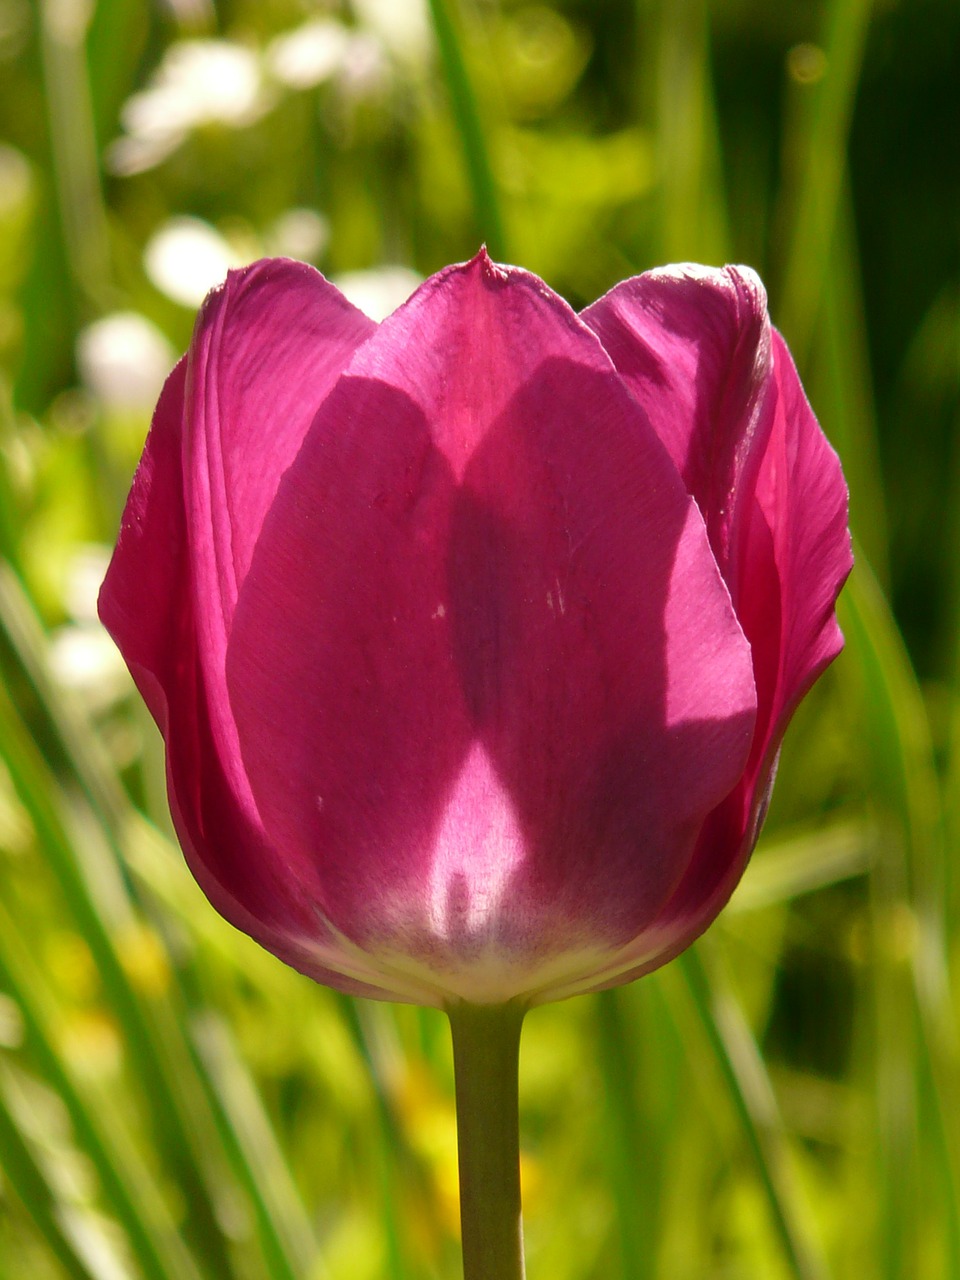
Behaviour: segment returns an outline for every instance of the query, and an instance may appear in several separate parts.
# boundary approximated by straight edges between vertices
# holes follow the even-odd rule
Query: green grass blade
[[[850,493],[850,526],[882,583],[888,578],[888,519],[880,465],[876,415],[866,337],[868,326],[862,294],[849,189],[844,182],[830,254],[829,267],[830,286],[823,291],[822,320],[813,343],[806,380],[808,394],[827,433],[841,457]]]
[[[841,616],[859,685],[857,720],[862,726],[871,799],[886,827],[883,856],[874,874],[876,1012],[880,1049],[878,1057],[884,1206],[880,1218],[887,1235],[881,1258],[890,1278],[916,1270],[935,1222],[942,1223],[946,1276],[960,1276],[960,1137],[955,1120],[960,1111],[960,1075],[943,913],[945,872],[938,779],[924,703],[901,640],[882,593],[862,556],[841,605]],[[927,1151],[935,1156],[937,1176],[931,1179],[925,1168]],[[941,1202],[941,1213],[930,1216],[930,1200]]]
[[[49,115],[49,131],[63,242],[67,263],[83,310],[95,313],[109,306],[110,257],[106,215],[100,182],[99,163],[85,51],[87,22],[93,11],[85,6],[61,3],[56,0],[39,0],[39,29],[44,81],[44,94]]]
[[[117,834],[122,831],[131,805],[101,743],[70,691],[63,688],[53,675],[47,657],[49,647],[46,634],[20,579],[10,566],[0,561],[0,633],[5,638],[33,688],[38,708],[46,719],[55,741],[104,832],[109,836],[120,861],[115,842]]]
[[[828,6],[823,45],[827,71],[817,85],[803,89],[816,95],[811,117],[802,137],[792,140],[799,153],[787,158],[799,170],[799,181],[790,212],[784,275],[778,308],[779,319],[801,372],[806,369],[824,299],[830,288],[829,270],[846,165],[846,147],[873,0],[836,0]]]
[[[216,1092],[213,1104],[221,1139],[253,1205],[270,1280],[301,1280],[304,1275],[319,1277],[317,1241],[254,1084],[237,1051],[227,1026],[213,1013],[195,1015],[190,1022],[191,1040]]]
[[[78,1248],[74,1234],[67,1226],[59,1196],[35,1157],[12,1113],[9,1103],[9,1080],[6,1071],[0,1070],[0,1150],[3,1154],[3,1168],[7,1178],[44,1239],[51,1253],[71,1280],[100,1280]]]
[[[642,18],[652,17],[658,28],[658,53],[656,129],[660,198],[657,257],[667,262],[688,261],[722,264],[729,256],[729,235],[725,206],[719,138],[710,64],[710,43],[708,9],[704,0],[675,0],[671,4],[654,6],[656,17],[651,16],[647,2],[640,5]]]
[[[143,1002],[129,983],[115,940],[97,908],[54,799],[58,794],[58,785],[18,715],[4,687],[0,686],[0,756],[6,763],[17,795],[33,822],[41,848],[100,973],[106,996],[121,1024],[134,1067],[143,1084],[144,1098],[156,1117],[154,1136],[173,1175],[182,1184],[195,1237],[218,1258],[222,1275],[230,1275],[229,1262],[220,1246],[213,1192],[201,1174],[206,1153],[197,1125],[199,1111],[188,1104],[189,1076],[171,1074],[171,1054],[176,1055],[176,1039],[161,1040],[153,1030]]]
[[[745,873],[725,910],[725,915],[733,915],[762,909],[868,873],[878,856],[880,835],[876,824],[860,817],[841,820],[813,831],[770,839],[763,837],[760,849],[752,856]]]
[[[715,968],[707,969],[702,957],[703,943],[688,950],[676,962],[718,1065],[754,1160],[791,1275],[798,1280],[825,1280],[830,1274],[824,1257],[814,1237],[809,1214],[801,1206],[798,1191],[791,1176],[785,1138],[774,1093],[762,1058],[735,995],[720,981]]]
[[[595,999],[597,1052],[607,1110],[604,1146],[609,1155],[613,1188],[616,1199],[622,1275],[633,1280],[652,1280],[656,1275],[655,1223],[660,1196],[651,1175],[655,1161],[644,1153],[649,1143],[636,1092],[641,1075],[637,1058],[637,1037],[635,1025],[627,1014],[625,996],[618,990],[599,992]]]
[[[147,1280],[200,1280],[201,1273],[184,1247],[162,1195],[149,1174],[148,1167],[118,1124],[112,1122],[111,1102],[105,1095],[93,1096],[77,1078],[54,1044],[59,1013],[42,977],[31,960],[15,922],[0,903],[0,981],[17,1004],[24,1021],[27,1053],[67,1108],[80,1146],[93,1162],[110,1209],[127,1234],[132,1251]]]
[[[423,1194],[426,1189],[396,1109],[382,1060],[380,1045],[389,1026],[389,1013],[380,1006],[338,995],[337,1002],[358,1055],[366,1064],[373,1093],[380,1144],[377,1174],[381,1193],[380,1200],[381,1219],[387,1255],[387,1273],[392,1280],[404,1280],[408,1273],[399,1207],[402,1201],[401,1187],[405,1176],[414,1178]]]
[[[14,446],[16,435],[11,390],[5,377],[0,374],[0,564],[6,569],[6,562],[16,568],[19,563],[19,514],[15,491],[11,478],[7,455],[8,450]]]
[[[127,871],[123,856],[125,838],[131,829],[132,810],[98,741],[76,703],[59,689],[45,660],[46,639],[21,586],[13,575],[0,565],[0,624],[24,667],[65,758],[75,775],[111,850],[117,867]],[[220,1140],[233,1171],[250,1196],[271,1273],[281,1278],[298,1274],[303,1268],[305,1255],[315,1258],[316,1242],[307,1238],[305,1215],[296,1213],[293,1200],[285,1201],[290,1215],[284,1223],[278,1223],[267,1206],[282,1207],[275,1192],[266,1184],[267,1164],[261,1159],[250,1159],[241,1137],[224,1114],[223,1080],[210,1072],[211,1062],[185,1040],[179,1019],[169,1017],[168,1011],[157,1009],[153,1012],[167,1029],[164,1040],[171,1067],[181,1087],[200,1091],[190,1108],[194,1115],[204,1108],[202,1097],[212,1107]],[[266,1123],[262,1116],[258,1136],[265,1143]],[[237,1067],[231,1078],[237,1085]]]
[[[492,258],[498,261],[508,261],[508,252],[496,184],[490,161],[476,97],[469,76],[460,38],[451,8],[456,0],[429,0],[433,24],[471,190],[476,224]]]

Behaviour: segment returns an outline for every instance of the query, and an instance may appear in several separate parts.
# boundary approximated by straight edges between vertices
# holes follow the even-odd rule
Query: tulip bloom
[[[233,273],[204,303],[189,352],[168,378],[133,487],[99,608],[165,738],[171,810],[191,869],[217,910],[292,966],[341,991],[440,1006],[537,1003],[628,981],[671,959],[708,925],[731,894],[757,838],[786,724],[800,699],[842,646],[833,606],[851,562],[842,472],[807,403],[783,339],[770,326],[762,284],[747,268],[668,267],[624,282],[578,316],[538,278],[480,255],[433,277],[379,326],[307,265],[272,259]]]

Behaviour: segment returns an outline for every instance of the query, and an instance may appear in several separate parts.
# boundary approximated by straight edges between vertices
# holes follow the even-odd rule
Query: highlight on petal
[[[512,876],[522,865],[526,845],[519,818],[483,747],[475,742],[469,749],[462,766],[445,800],[441,818],[433,840],[433,854],[429,872],[428,928],[441,940],[488,936],[495,930],[494,919],[503,912]]]

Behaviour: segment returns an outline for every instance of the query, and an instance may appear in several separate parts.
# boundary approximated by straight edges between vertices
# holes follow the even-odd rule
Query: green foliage
[[[527,1021],[521,1063],[523,1167],[529,1274],[563,1280],[875,1277],[960,1280],[959,876],[954,864],[960,825],[960,601],[956,509],[960,326],[955,136],[960,12],[950,0],[879,6],[857,0],[774,6],[754,0],[404,0],[167,0],[0,0],[0,869],[0,1277],[160,1280],[407,1280],[458,1275],[454,1106],[447,1027],[433,1012],[351,1002],[301,980],[217,918],[190,878],[168,832],[160,745],[92,611],[94,594],[161,378],[188,340],[198,292],[229,264],[280,251],[309,259],[389,306],[415,279],[488,243],[582,306],[624,276],[666,260],[745,260],[760,269],[819,416],[844,459],[861,557],[842,607],[848,649],[797,716],[784,750],[773,813],[747,876],[721,920],[690,955],[632,987],[538,1010]]]

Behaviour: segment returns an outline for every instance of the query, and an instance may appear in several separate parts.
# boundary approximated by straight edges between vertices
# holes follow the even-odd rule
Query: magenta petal
[[[184,490],[199,654],[216,746],[234,792],[252,822],[255,818],[225,687],[225,653],[236,600],[279,480],[298,452],[314,416],[355,350],[377,328],[313,268],[289,260],[265,260],[229,276],[224,286],[209,296],[198,318],[188,360],[183,439]]]
[[[354,994],[393,999],[396,994],[392,986],[383,984],[383,975],[344,950],[341,940],[326,929],[314,910],[315,891],[298,876],[297,869],[272,846],[256,823],[249,820],[220,764],[197,671],[182,670],[166,718],[168,742],[177,744],[167,757],[168,790],[175,827],[190,868],[210,902],[228,920],[292,966],[311,977]]]
[[[168,784],[175,824],[192,871],[222,915],[294,964],[305,968],[305,961],[288,936],[309,923],[267,851],[263,851],[263,835],[244,821],[227,786],[210,737],[205,697],[198,670],[182,490],[181,429],[186,362],[180,361],[164,388],[125,512],[115,553],[99,599],[100,616],[122,651],[137,685],[167,741]]]
[[[300,865],[315,861],[321,913],[354,942],[438,974],[438,987],[477,997],[494,968],[496,999],[529,990],[537,971],[571,950],[594,954],[620,946],[670,897],[692,855],[700,824],[740,777],[752,737],[755,697],[749,651],[710,551],[702,522],[666,453],[588,330],[539,280],[481,259],[433,278],[365,344],[326,401],[268,513],[236,611],[227,657],[228,684],[247,776],[270,838]]]
[[[720,271],[680,268],[650,273],[619,286],[584,313],[667,445],[704,514],[718,561],[731,589],[737,613],[752,648],[758,696],[758,721],[750,758],[740,782],[705,823],[687,873],[645,937],[637,939],[636,954],[649,956],[631,975],[659,965],[686,945],[713,919],[734,887],[752,848],[770,788],[777,750],[796,703],[843,645],[833,609],[852,562],[847,526],[847,494],[839,464],[804,396],[785,342],[769,325],[762,287],[752,274],[733,267]]]
[[[721,270],[686,266],[653,271],[617,286],[582,315],[598,334],[624,380],[665,443],[704,516],[714,551],[753,650],[762,723],[754,758],[768,756],[770,742],[804,691],[839,649],[841,641],[832,610],[851,561],[846,525],[846,490],[838,462],[810,410],[783,339],[770,328],[763,286],[748,268],[726,267]]]
[[[683,266],[652,271],[620,284],[583,313],[583,320],[597,332],[623,379],[668,450],[704,517],[716,557],[736,603],[739,566],[737,553],[750,512],[753,484],[772,426],[774,391],[772,384],[771,333],[763,285],[750,269]]]
[[[220,703],[226,641],[237,596],[281,476],[296,456],[316,412],[356,349],[377,327],[310,266],[282,259],[265,260],[230,275],[222,288],[209,295],[199,316],[189,355],[183,449],[184,485],[201,655],[209,688]]]
[[[780,637],[777,679],[768,731],[768,747],[777,745],[798,702],[842,647],[843,640],[835,615],[836,598],[854,563],[848,530],[848,494],[837,455],[824,436],[806,398],[784,339],[773,331],[774,375],[778,392],[774,425],[757,480],[756,505],[768,532],[766,536],[780,584]],[[759,575],[749,594],[745,592],[744,612],[763,613],[763,581]]]
[[[167,690],[174,685],[183,656],[177,642],[182,631],[180,620],[185,608],[189,611],[189,582],[180,455],[180,445],[186,358],[177,363],[164,386],[122,519],[118,540],[98,601],[99,615],[120,649],[149,710],[165,734]]]
[[[230,519],[244,526],[240,533],[221,523],[222,544],[241,548],[282,470],[309,424],[308,395],[284,389],[281,377],[255,349],[256,316],[247,314],[251,298],[277,303],[272,312],[284,327],[295,324],[299,342],[312,332],[319,342],[315,360],[326,380],[356,346],[355,338],[374,328],[311,269],[290,263],[267,263],[232,276],[223,290],[208,299],[191,357],[193,363],[222,358],[220,377],[206,379],[206,398],[188,375],[188,359],[180,362],[165,385],[121,525],[118,543],[100,598],[100,616],[122,650],[133,675],[166,740],[168,782],[174,821],[192,871],[221,913],[285,959],[322,980],[331,978],[323,957],[323,933],[310,906],[310,898],[266,841],[242,780],[240,797],[229,775],[236,774],[236,754],[225,763],[210,722],[210,674],[204,674],[197,618],[211,602],[209,594],[197,586],[197,565],[215,561],[214,532],[185,501],[191,470],[187,444],[205,431],[216,436],[230,476]],[[275,396],[289,411],[280,425],[260,439],[264,421],[242,414],[230,391],[272,382]],[[238,479],[246,456],[257,459],[256,476]],[[376,984],[358,979],[352,989],[384,994]],[[320,315],[303,318],[311,292]],[[245,358],[248,366],[242,375],[230,362]],[[233,298],[238,303],[236,316],[226,314]],[[210,406],[229,415],[222,423]],[[303,949],[302,936],[311,938],[310,949]],[[216,597],[216,617],[225,599]],[[329,332],[316,334],[318,321]],[[302,365],[311,363],[304,349]]]
[[[685,877],[651,929],[651,935],[667,939],[667,945],[628,976],[635,977],[683,950],[716,916],[737,883],[754,844],[770,794],[778,749],[790,718],[802,697],[841,649],[843,641],[835,616],[836,599],[853,563],[847,524],[847,492],[838,459],[819,427],[807,401],[783,338],[773,331],[774,378],[777,393],[774,422],[756,484],[751,523],[742,553],[745,566],[739,611],[745,630],[752,638],[760,704],[756,737],[744,775],[737,787],[707,819]]]
[[[189,357],[187,434],[184,447],[191,502],[189,508],[196,555],[212,538],[219,592],[228,620],[279,480],[298,452],[315,413],[355,351],[378,327],[309,265],[284,259],[267,259],[230,274],[222,287],[209,295],[199,315]]]

